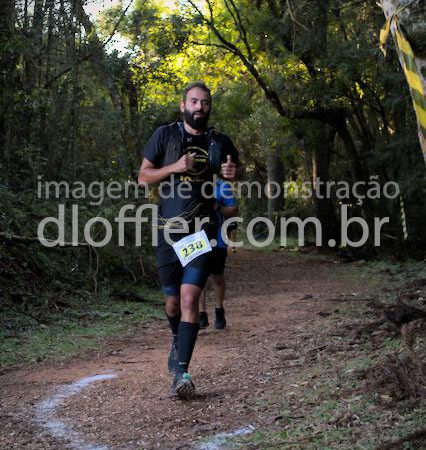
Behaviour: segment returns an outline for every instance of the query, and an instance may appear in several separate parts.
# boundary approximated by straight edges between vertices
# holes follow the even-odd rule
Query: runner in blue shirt
[[[215,329],[223,329],[226,325],[225,313],[223,305],[225,293],[225,284],[224,271],[227,254],[227,245],[222,238],[221,229],[224,220],[237,214],[238,208],[229,183],[218,180],[215,190],[215,196],[217,203],[216,212],[219,226],[217,240],[217,245],[209,255],[209,268],[212,275],[216,301],[215,316]],[[205,288],[200,295],[200,314],[199,318],[200,328],[206,328],[209,324],[206,309]]]

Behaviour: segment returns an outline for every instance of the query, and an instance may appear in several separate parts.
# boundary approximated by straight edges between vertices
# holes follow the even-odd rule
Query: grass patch
[[[271,449],[283,450],[292,449],[315,450],[344,449],[359,449],[374,450],[382,443],[398,439],[424,427],[426,416],[425,404],[405,412],[394,410],[379,396],[365,390],[361,381],[353,374],[340,374],[338,379],[330,369],[323,365],[315,371],[314,378],[294,395],[287,403],[281,403],[279,415],[274,429],[264,426],[251,435],[234,439],[234,446],[230,447],[248,450],[260,449],[264,450]],[[413,449],[425,448],[408,442],[396,448]],[[299,373],[295,379],[309,379],[313,374],[306,370],[303,374]],[[364,367],[365,356],[361,355],[355,365]],[[265,403],[261,408],[263,414],[269,414],[265,410]],[[317,376],[319,371],[323,376]]]
[[[163,316],[163,298],[159,289],[139,288],[137,291],[139,300],[143,297],[144,301],[116,300],[110,292],[106,290],[96,295],[90,295],[86,293],[68,302],[65,307],[36,316],[34,311],[29,312],[10,309],[3,310],[2,321],[3,325],[0,329],[0,367],[24,363],[36,362],[48,359],[63,359],[82,351],[99,347],[102,339],[118,335],[122,336],[128,334],[139,324]]]

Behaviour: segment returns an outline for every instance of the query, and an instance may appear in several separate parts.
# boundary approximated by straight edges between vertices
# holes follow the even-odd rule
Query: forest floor
[[[228,324],[225,330],[215,330],[213,326],[200,331],[190,370],[197,389],[197,397],[189,401],[173,400],[168,394],[172,379],[166,368],[170,337],[166,321],[158,319],[142,324],[130,335],[105,339],[98,348],[67,359],[27,364],[3,371],[0,377],[0,449],[110,450],[123,449],[325,449],[426,448],[425,428],[426,402],[416,383],[424,366],[424,335],[409,338],[410,345],[405,345],[400,332],[380,321],[381,313],[377,301],[391,302],[397,289],[406,289],[424,299],[425,273],[411,273],[403,264],[391,269],[364,262],[348,263],[312,254],[242,250],[229,256],[227,266],[228,289],[226,303]],[[212,323],[212,301],[210,296],[209,316]]]

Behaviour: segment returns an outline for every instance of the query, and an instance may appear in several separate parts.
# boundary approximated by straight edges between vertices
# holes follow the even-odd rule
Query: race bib
[[[179,259],[183,267],[184,267],[190,262],[201,255],[213,250],[211,246],[208,238],[204,230],[185,237],[173,244],[173,248]]]

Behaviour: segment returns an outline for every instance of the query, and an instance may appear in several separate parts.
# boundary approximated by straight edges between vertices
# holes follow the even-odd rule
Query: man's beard
[[[206,129],[209,118],[210,112],[204,113],[203,111],[199,112],[203,115],[195,116],[195,114],[200,111],[197,111],[192,113],[188,110],[185,107],[184,112],[184,119],[187,124],[192,128],[196,130],[201,130]]]

